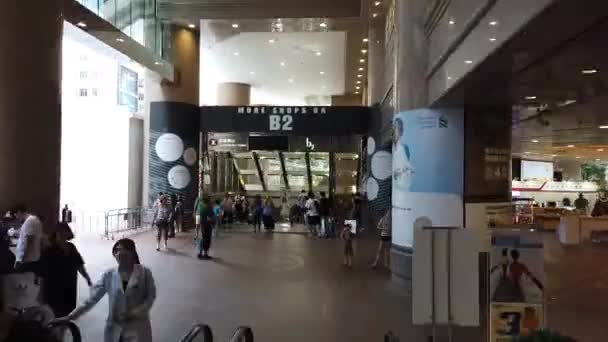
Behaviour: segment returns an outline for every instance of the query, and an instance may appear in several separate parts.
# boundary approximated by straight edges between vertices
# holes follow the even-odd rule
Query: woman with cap
[[[134,241],[130,239],[120,239],[113,247],[112,252],[119,266],[105,272],[102,277],[92,288],[91,295],[87,300],[68,315],[58,320],[75,320],[90,310],[107,294],[109,298],[109,310],[104,332],[104,342],[127,342],[131,341],[144,342],[152,342],[152,335],[150,317],[149,313],[156,298],[156,289],[154,279],[150,270],[140,264]]]

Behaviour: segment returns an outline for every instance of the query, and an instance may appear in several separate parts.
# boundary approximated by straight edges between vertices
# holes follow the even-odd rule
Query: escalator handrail
[[[190,330],[179,342],[193,342],[196,337],[202,334],[203,338],[202,342],[213,342],[213,336],[211,328],[205,324],[195,324]]]
[[[82,338],[81,333],[79,328],[74,322],[70,321],[55,321],[48,324],[49,329],[64,328],[69,331],[72,337],[72,341],[75,342],[81,342]]]
[[[384,342],[400,342],[399,338],[396,336],[390,331],[386,333],[384,338]]]
[[[243,326],[238,328],[237,329],[234,334],[230,341],[231,342],[254,342],[254,338],[253,331],[250,327]]]

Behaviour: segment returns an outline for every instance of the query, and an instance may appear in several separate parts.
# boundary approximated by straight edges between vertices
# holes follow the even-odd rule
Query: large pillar
[[[59,212],[61,131],[61,52],[63,21],[62,12],[63,0],[29,1],[28,0],[2,2],[0,14],[0,129],[0,209],[2,213],[17,203],[24,203],[29,206],[32,212],[43,217],[47,228],[57,221]]]
[[[251,99],[251,87],[249,84],[232,82],[228,82],[224,83],[217,84],[217,106],[246,106],[250,105]]]
[[[424,30],[424,25],[426,17],[425,7],[426,1],[416,0],[396,0],[395,15],[395,32],[397,39],[395,48],[397,52],[396,63],[396,73],[394,83],[394,94],[396,102],[396,112],[401,112],[417,108],[425,108],[428,104],[426,75],[428,59],[428,45]],[[399,236],[411,236],[411,231],[398,233],[398,230],[413,230],[413,226],[395,223],[395,212],[398,208],[393,210],[393,229],[398,234],[393,233],[393,245],[391,251],[391,270],[394,277],[401,279],[410,280],[412,273],[412,261],[413,247],[409,239],[401,240]]]
[[[186,199],[185,205],[190,206],[193,202],[192,197],[197,194],[198,162],[192,164],[190,158],[192,153],[185,153],[190,148],[194,148],[198,155],[199,146],[197,110],[199,105],[199,65],[200,61],[199,36],[198,31],[174,25],[171,29],[170,54],[167,58],[175,65],[176,75],[175,82],[167,82],[159,78],[158,74],[148,70],[146,74],[145,97],[147,102],[144,129],[144,143],[143,206],[148,205],[155,196],[155,192],[164,190],[174,193],[182,194]],[[184,155],[177,160],[162,164],[158,163],[158,156],[155,148],[158,136],[163,133],[172,133],[178,135],[183,143]],[[180,189],[172,188],[168,181],[167,173],[172,167],[180,165],[186,167],[189,171],[190,180],[186,188]],[[160,129],[155,128],[151,129],[151,113],[153,107],[159,112],[164,121]],[[151,168],[151,160],[155,161],[155,166]],[[179,175],[184,176],[183,172]]]

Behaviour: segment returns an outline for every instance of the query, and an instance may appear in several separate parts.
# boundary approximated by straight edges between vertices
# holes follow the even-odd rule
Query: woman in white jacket
[[[156,298],[156,288],[151,271],[140,264],[135,245],[132,239],[120,239],[114,246],[112,252],[119,266],[104,272],[101,279],[93,286],[90,297],[66,317],[59,320],[76,320],[91,309],[108,293],[109,299],[109,311],[104,332],[104,342],[152,342],[152,336],[149,312]]]

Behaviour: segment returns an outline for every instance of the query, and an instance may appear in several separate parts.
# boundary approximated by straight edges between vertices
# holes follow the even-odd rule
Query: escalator
[[[211,329],[208,325],[204,324],[196,324],[190,329],[186,335],[179,340],[179,342],[213,342],[213,334]],[[235,333],[234,333],[229,342],[254,342],[254,338],[253,331],[250,327],[243,326],[236,329]]]

